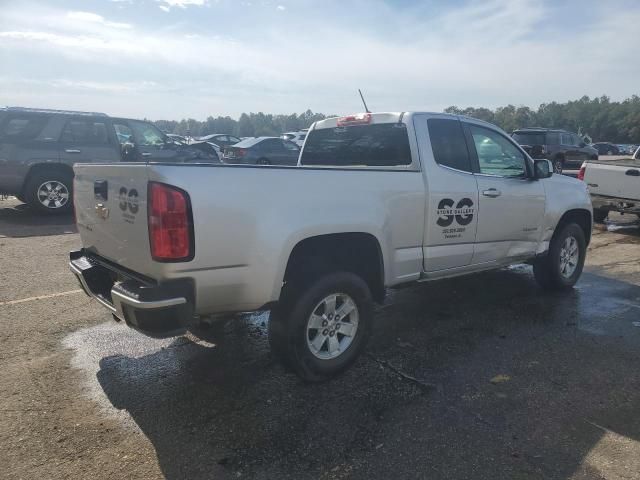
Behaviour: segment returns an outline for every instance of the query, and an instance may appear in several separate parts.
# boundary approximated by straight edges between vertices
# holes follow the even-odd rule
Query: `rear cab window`
[[[411,165],[412,160],[406,124],[394,122],[362,125],[344,126],[316,129],[308,132],[300,161],[301,165],[346,167],[353,166],[390,167]]]

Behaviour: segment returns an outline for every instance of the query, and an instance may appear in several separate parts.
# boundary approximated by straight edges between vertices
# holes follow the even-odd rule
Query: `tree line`
[[[244,113],[236,120],[228,116],[209,117],[203,121],[192,119],[184,119],[179,121],[167,120],[159,120],[154,123],[165,132],[196,137],[216,133],[224,133],[242,137],[265,136],[277,136],[285,132],[296,131],[310,127],[314,122],[336,115],[326,115],[308,110],[300,114],[278,115],[261,113]]]
[[[534,126],[563,129],[589,136],[595,141],[608,141],[616,143],[631,143],[640,144],[640,96],[634,95],[622,101],[613,101],[607,96],[592,98],[587,96],[564,103],[553,102],[541,104],[536,110],[526,106],[509,105],[495,109],[470,107],[464,108],[453,106],[446,108],[444,112],[465,115],[484,120],[499,126],[509,133],[518,128]],[[284,132],[308,128],[312,123],[336,115],[326,115],[308,110],[301,114],[279,115],[260,113],[243,113],[237,120],[227,116],[209,117],[205,120],[185,119],[178,121],[159,120],[155,122],[158,127],[165,131],[182,135],[201,136],[213,133],[225,133],[243,137],[256,136],[276,136]]]

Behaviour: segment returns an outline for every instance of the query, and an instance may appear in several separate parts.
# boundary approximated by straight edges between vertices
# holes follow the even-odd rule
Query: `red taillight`
[[[246,155],[247,150],[242,148],[237,148],[236,150],[236,154],[238,157],[242,157]]]
[[[339,118],[337,122],[337,126],[339,127],[370,124],[373,116],[369,113],[363,113],[361,114],[357,114]]]
[[[151,254],[154,260],[161,261],[185,261],[193,258],[193,240],[190,201],[187,193],[180,189],[160,183],[150,182],[148,196],[148,223]]]
[[[577,176],[578,179],[584,181],[585,174],[586,168],[586,164],[583,163],[581,167]]]

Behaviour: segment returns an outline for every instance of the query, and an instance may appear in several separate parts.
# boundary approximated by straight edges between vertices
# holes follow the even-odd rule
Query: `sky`
[[[605,95],[617,101],[640,93],[640,65],[637,54],[640,43],[640,0],[631,0],[357,0],[0,0],[0,105],[99,111],[112,115],[157,119],[204,118],[219,115],[237,117],[243,112],[290,113],[308,110],[330,114],[343,114],[363,111],[356,89],[361,88],[372,111],[440,111],[451,105],[495,108],[507,104],[537,106],[542,103]]]

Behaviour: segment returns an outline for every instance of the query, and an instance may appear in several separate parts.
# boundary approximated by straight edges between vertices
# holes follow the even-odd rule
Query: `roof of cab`
[[[401,122],[406,119],[415,114],[425,114],[437,116],[440,118],[448,118],[456,120],[465,120],[480,124],[485,124],[494,128],[499,128],[494,125],[483,120],[467,116],[440,112],[407,111],[405,112],[383,112],[369,113],[370,121],[361,124],[376,124]],[[312,128],[315,129],[336,128],[340,120],[349,117],[356,117],[368,115],[367,113],[358,113],[345,116],[333,117],[322,120],[315,123]]]

